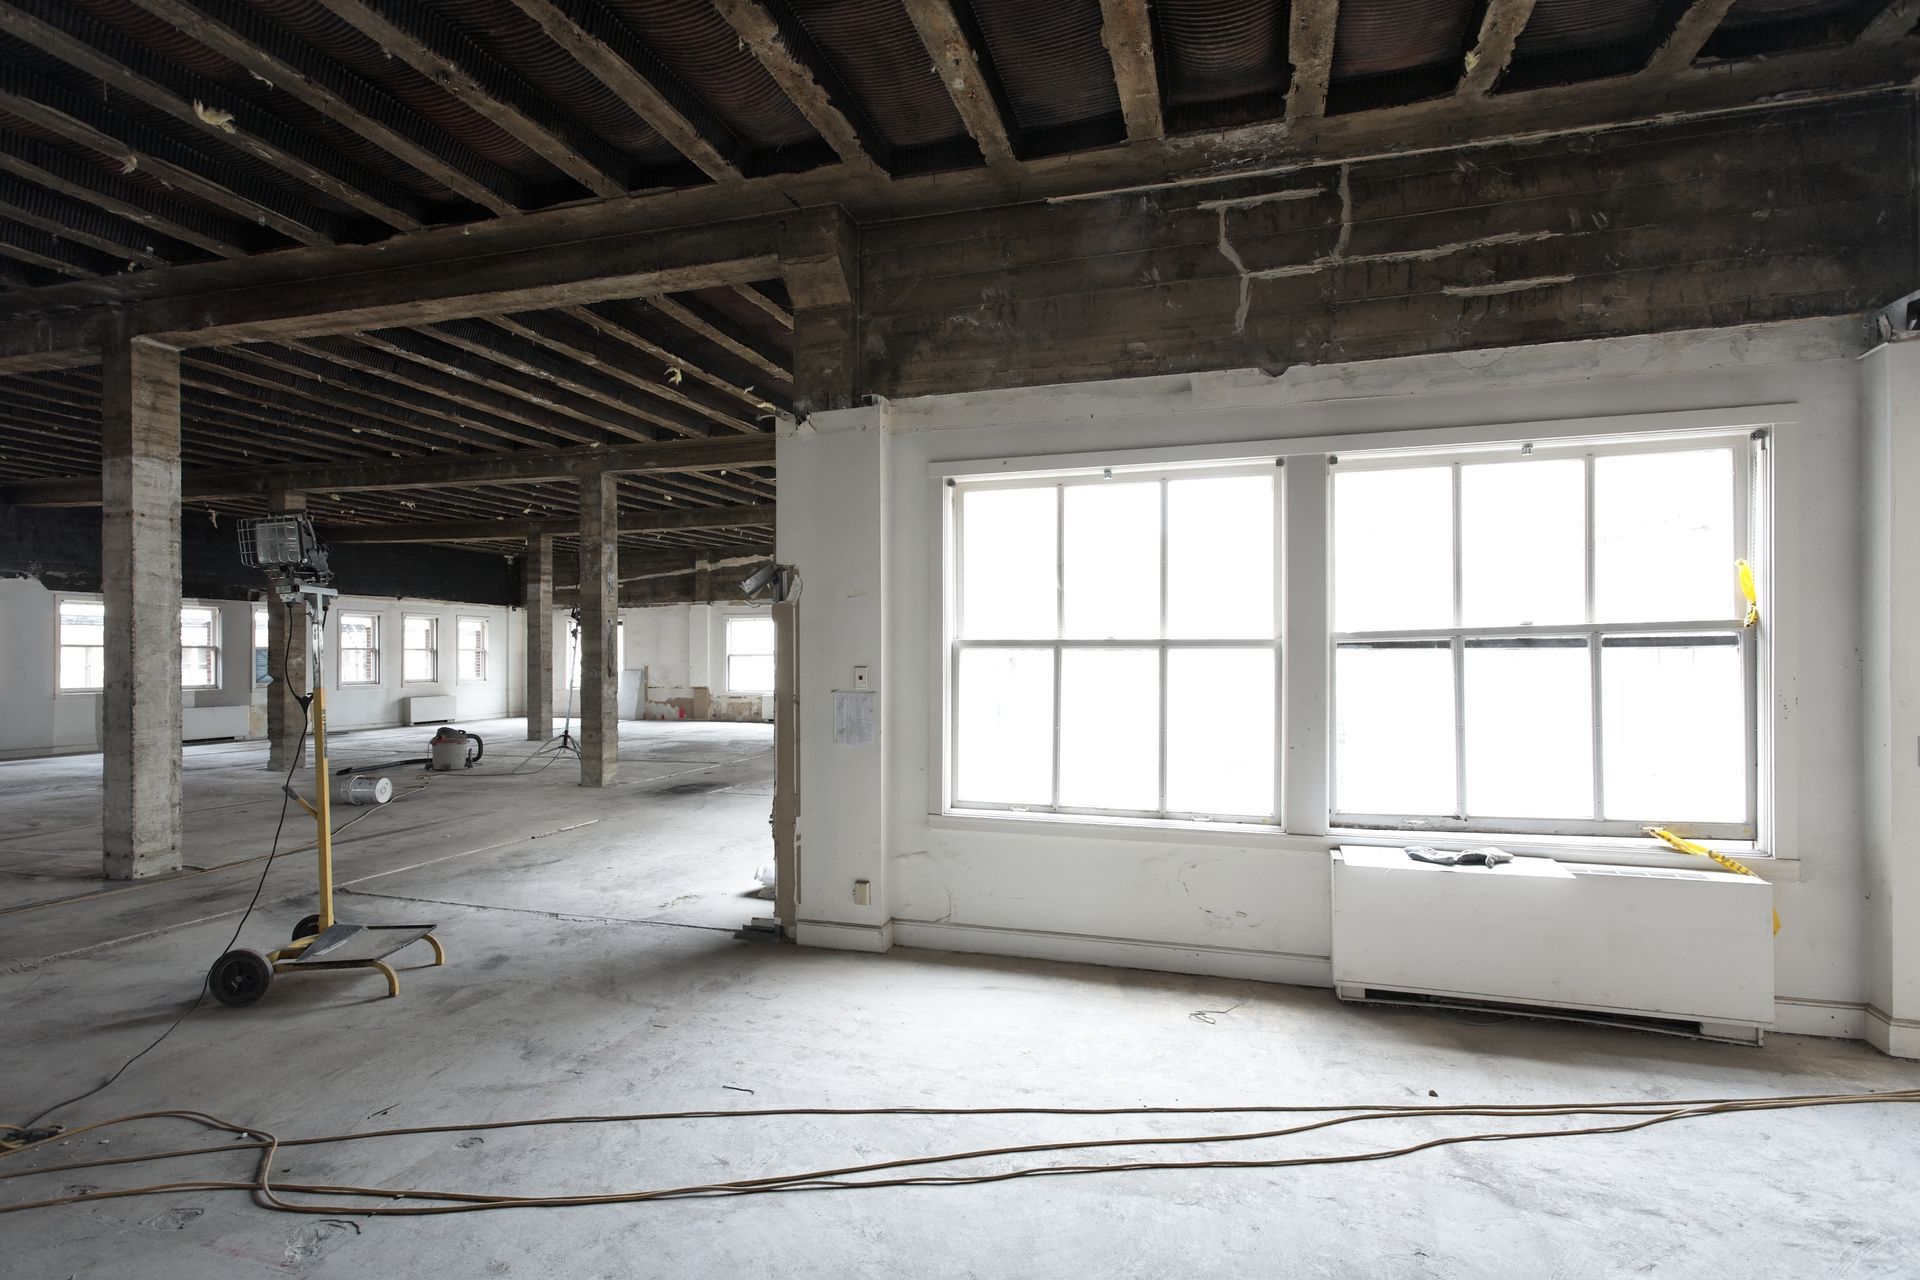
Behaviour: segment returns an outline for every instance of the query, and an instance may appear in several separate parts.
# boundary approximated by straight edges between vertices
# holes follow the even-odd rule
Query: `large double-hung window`
[[[1634,837],[1653,824],[1710,840],[1760,839],[1763,651],[1750,595],[1765,539],[1764,437],[1744,430],[1332,453],[1306,449],[1262,462],[951,478],[946,541],[946,809],[1278,824],[1314,834],[1347,830]],[[1288,472],[1299,499],[1284,558],[1279,513]]]
[[[951,794],[954,807],[1134,816],[1278,821],[1277,704],[1279,649],[1275,569],[1278,468],[1270,463],[1234,469],[1149,472],[1105,471],[1035,479],[956,483],[953,503],[955,567],[951,597]]]
[[[1753,838],[1756,824],[1755,638],[1737,568],[1751,541],[1754,444],[1744,438],[1596,447],[1501,446],[1449,456],[1341,457],[1332,469],[1334,826],[1629,835],[1658,823],[1717,838]]]

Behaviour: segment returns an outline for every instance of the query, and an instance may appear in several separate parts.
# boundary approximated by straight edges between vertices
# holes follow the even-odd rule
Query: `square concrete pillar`
[[[268,770],[285,774],[292,769],[305,726],[305,714],[296,695],[305,696],[312,688],[311,628],[304,607],[290,611],[287,605],[276,597],[268,597],[268,670],[271,680],[266,694],[269,749]],[[278,491],[269,495],[269,512],[277,515],[303,513],[306,509],[306,494]],[[310,752],[302,749],[301,756],[310,758]]]
[[[175,350],[138,338],[113,342],[102,354],[102,580],[105,611],[103,742],[103,847],[105,876],[116,880],[175,872],[181,866],[181,766],[182,698],[180,655],[181,564],[179,355]]]
[[[526,660],[526,733],[529,741],[544,742],[551,736],[554,688],[553,544],[551,536],[537,535],[529,538],[523,565],[523,603],[526,614],[525,656]]]
[[[609,784],[617,775],[618,747],[618,565],[616,476],[604,473],[580,479],[579,590],[581,665],[581,785],[597,787]]]

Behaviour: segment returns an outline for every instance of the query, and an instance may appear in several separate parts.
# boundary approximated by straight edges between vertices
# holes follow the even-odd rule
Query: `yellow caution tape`
[[[1743,626],[1749,628],[1756,625],[1760,616],[1758,607],[1754,572],[1750,562],[1740,558],[1736,563],[1739,585],[1747,604]]]
[[[1696,842],[1679,836],[1666,828],[1651,826],[1644,829],[1649,834],[1680,853],[1709,858],[1729,871],[1759,879],[1757,873],[1743,863]],[[1775,909],[1772,914],[1774,935],[1779,933],[1781,926],[1779,914]]]

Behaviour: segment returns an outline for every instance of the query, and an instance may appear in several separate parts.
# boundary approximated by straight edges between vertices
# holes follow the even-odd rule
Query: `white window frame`
[[[1285,498],[1283,470],[1273,458],[1251,462],[1081,468],[1040,476],[953,479],[947,486],[945,508],[948,530],[943,576],[946,590],[943,716],[946,748],[943,774],[947,811],[956,814],[1043,814],[1155,822],[1214,822],[1282,828],[1285,805],[1282,782],[1285,757],[1285,718],[1280,707],[1283,687]],[[1064,637],[1064,590],[1057,591],[1058,618],[1053,639],[968,639],[961,636],[963,609],[960,564],[964,527],[964,495],[1000,489],[1064,488],[1110,484],[1118,480],[1160,484],[1160,637],[1132,639],[1072,639]],[[1172,649],[1271,649],[1274,663],[1273,811],[1265,814],[1200,813],[1166,808],[1168,761],[1168,654]],[[1274,575],[1274,634],[1270,637],[1208,639],[1165,636],[1168,562],[1167,480],[1251,476],[1267,477],[1273,483]],[[1064,805],[1058,802],[1060,784],[1062,656],[1067,650],[1149,650],[1157,653],[1159,700],[1159,809],[1123,810]],[[1051,649],[1053,656],[1052,803],[1012,804],[958,799],[959,724],[954,707],[960,683],[961,654],[969,649]],[[1056,503],[1056,584],[1064,583],[1065,494]]]
[[[1764,463],[1764,443],[1752,433],[1730,433],[1722,436],[1562,445],[1504,444],[1475,449],[1339,455],[1330,459],[1327,505],[1328,551],[1334,555],[1335,474],[1398,469],[1447,467],[1451,473],[1454,625],[1440,628],[1329,632],[1328,661],[1331,674],[1342,645],[1445,644],[1451,653],[1454,699],[1455,812],[1451,814],[1393,814],[1342,812],[1335,807],[1339,779],[1337,682],[1329,681],[1328,753],[1329,822],[1335,829],[1632,838],[1656,822],[1700,839],[1754,841],[1758,830],[1760,759],[1758,716],[1761,659],[1757,629],[1742,626],[1745,609],[1731,561],[1727,567],[1726,594],[1728,612],[1720,617],[1652,622],[1606,622],[1594,618],[1594,459],[1602,457],[1637,456],[1728,448],[1733,456],[1731,500],[1735,556],[1755,562],[1754,527]],[[1604,804],[1604,719],[1602,708],[1602,647],[1607,637],[1660,636],[1720,637],[1730,634],[1736,638],[1742,665],[1745,819],[1734,823],[1686,822],[1671,814],[1647,814],[1630,819],[1582,818],[1520,818],[1466,813],[1465,652],[1471,641],[1493,639],[1556,639],[1580,642],[1588,652],[1592,716],[1592,787],[1597,811]],[[1523,466],[1522,458],[1583,460],[1585,492],[1584,553],[1585,621],[1560,625],[1463,626],[1460,622],[1462,566],[1461,466],[1509,460]]]
[[[382,616],[376,612],[360,610],[344,610],[336,614],[336,688],[359,688],[376,687],[382,684]],[[344,643],[345,622],[350,618],[364,618],[370,621],[371,646],[367,649],[350,649]],[[349,652],[372,652],[372,678],[363,680],[346,678],[346,657]]]
[[[221,634],[223,614],[217,606],[183,602],[179,612],[179,624],[183,632],[188,611],[207,614],[209,644],[192,646],[186,645],[183,634],[179,645],[184,673],[184,656],[189,649],[209,651],[212,660],[210,664],[211,679],[205,684],[189,684],[182,675],[181,686],[184,691],[198,691],[218,689],[222,686],[222,653]]]
[[[256,604],[251,607],[250,620],[253,640],[250,657],[253,662],[253,684],[255,688],[266,688],[273,682],[269,672],[271,663],[270,646],[270,606]],[[263,664],[259,657],[266,654],[267,661]]]
[[[104,691],[104,601],[102,597],[73,594],[56,595],[54,614],[54,687],[57,694],[96,694]],[[62,634],[61,613],[69,603],[99,606],[103,617],[101,645],[67,645]],[[63,656],[66,648],[101,650],[100,666],[103,676],[101,684],[86,686],[68,686],[62,683]]]
[[[459,614],[456,618],[456,684],[484,684],[490,677],[490,618]],[[470,649],[462,645],[462,628],[467,624],[478,624],[478,648]],[[466,655],[476,652],[479,656],[479,675],[474,675],[468,672]]]
[[[1775,848],[1783,822],[1792,821],[1794,792],[1778,790],[1779,777],[1796,769],[1803,751],[1794,725],[1777,712],[1771,618],[1774,511],[1770,442],[1775,431],[1799,423],[1802,407],[1792,403],[1759,403],[1742,407],[1441,425],[1274,436],[1274,410],[1257,407],[1184,411],[1181,425],[1206,438],[1195,443],[1051,454],[951,455],[928,462],[930,613],[935,653],[927,696],[935,709],[926,746],[935,786],[928,812],[947,822],[1019,822],[1069,833],[1077,825],[1147,838],[1158,827],[1198,840],[1211,825],[1226,839],[1230,824],[1064,815],[955,806],[952,782],[956,760],[951,649],[957,622],[955,488],[962,483],[1051,477],[1089,469],[1212,468],[1233,464],[1277,466],[1283,479],[1283,506],[1276,514],[1281,554],[1275,568],[1285,587],[1279,602],[1283,643],[1281,702],[1282,784],[1279,827],[1237,827],[1245,839],[1267,831],[1280,848],[1305,838],[1322,848],[1328,836],[1366,843],[1437,835],[1430,830],[1381,831],[1332,825],[1332,459],[1401,452],[1412,456],[1536,445],[1642,446],[1669,442],[1676,450],[1738,436],[1756,442],[1752,502],[1735,506],[1750,515],[1745,537],[1756,572],[1761,618],[1748,640],[1754,695],[1753,838],[1743,843],[1742,857],[1792,863],[1799,855]],[[1631,838],[1510,836],[1508,848],[1546,852],[1576,848],[1601,861],[1663,865],[1674,856],[1642,833]]]
[[[725,692],[730,695],[747,696],[767,696],[775,691],[771,688],[743,688],[734,686],[732,678],[732,659],[736,656],[733,641],[734,625],[738,622],[764,622],[775,637],[774,646],[765,652],[741,653],[743,657],[765,657],[775,660],[777,673],[777,631],[770,612],[729,613],[724,620],[722,663]]]
[[[435,615],[402,614],[402,685],[440,684],[439,653],[439,617]],[[409,654],[424,653],[429,656],[429,674],[423,677],[409,676],[407,661]],[[412,647],[409,643],[408,623],[426,623],[428,630],[428,645],[424,649]]]

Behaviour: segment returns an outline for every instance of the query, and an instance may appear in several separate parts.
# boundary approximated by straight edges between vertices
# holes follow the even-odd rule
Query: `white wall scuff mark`
[[[1560,275],[1515,280],[1478,285],[1454,286],[1444,286],[1442,292],[1450,296],[1470,297],[1491,296],[1548,287],[1572,282],[1576,278],[1571,275]]]

